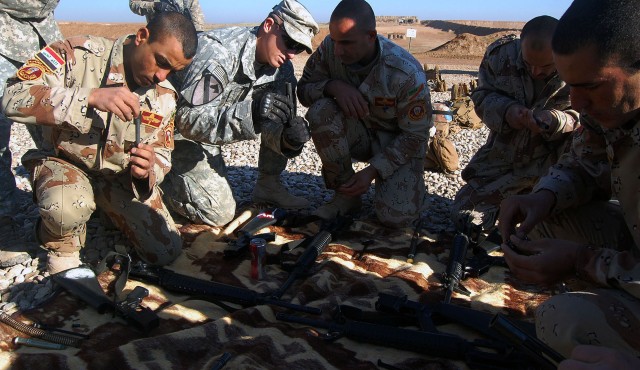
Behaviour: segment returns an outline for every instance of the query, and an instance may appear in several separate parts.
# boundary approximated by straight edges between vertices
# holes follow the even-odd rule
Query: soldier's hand
[[[93,89],[89,95],[88,101],[89,107],[97,109],[106,112],[110,112],[114,114],[123,121],[130,121],[140,114],[139,98],[125,87],[110,87],[108,88],[99,88]]]
[[[529,120],[532,119],[530,115],[530,110],[527,108],[519,104],[512,104],[507,110],[505,114],[505,119],[509,126],[517,130],[528,128],[529,124]]]
[[[618,349],[592,345],[578,345],[572,350],[571,357],[558,365],[558,370],[625,370],[640,369],[640,359],[627,352],[622,351]]]
[[[377,170],[373,166],[369,165],[369,166],[362,170],[356,173],[348,180],[342,185],[335,190],[342,194],[353,197],[362,195],[367,192],[372,182],[378,174]]]
[[[156,155],[153,147],[147,144],[141,143],[136,147],[131,149],[130,155],[131,173],[134,178],[139,179],[145,179],[149,177],[154,168],[156,160]]]
[[[287,124],[293,117],[295,112],[293,102],[287,96],[271,92],[267,92],[258,99],[253,101],[254,107],[253,111],[257,113],[260,118],[270,120],[283,125]]]
[[[512,275],[525,282],[536,284],[543,286],[549,286],[559,282],[567,277],[575,274],[575,263],[577,256],[578,250],[585,247],[584,245],[573,241],[553,239],[530,240],[511,235],[509,240],[511,245],[507,244],[501,245],[505,260],[509,266]]]
[[[535,193],[524,195],[516,195],[508,197],[501,202],[498,223],[498,227],[502,236],[504,244],[508,242],[511,235],[515,235],[520,238],[524,238],[535,226],[548,216],[555,205],[556,199],[554,193],[548,190],[541,190]]]
[[[47,45],[66,60],[66,66],[67,70],[71,70],[71,68],[76,64],[74,50],[73,48],[68,40],[59,40],[49,45]]]
[[[349,118],[360,119],[367,117],[369,114],[369,108],[368,103],[359,90],[355,87],[345,82],[338,80],[333,80],[325,85],[325,91],[329,96],[333,97],[345,116]]]
[[[554,126],[554,117],[552,113],[548,110],[539,110],[531,113],[536,125],[540,130],[540,132],[555,132],[557,124]]]
[[[307,121],[302,117],[294,117],[285,128],[283,131],[283,139],[288,146],[295,149],[299,148],[307,142],[310,138],[310,134]]]

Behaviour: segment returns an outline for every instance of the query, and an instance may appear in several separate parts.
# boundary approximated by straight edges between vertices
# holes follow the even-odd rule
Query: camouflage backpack
[[[433,125],[432,132],[425,159],[424,170],[438,170],[449,173],[459,169],[459,157],[454,144],[448,139],[450,128],[449,126],[452,121],[453,113],[449,107],[443,103],[433,103]]]
[[[463,96],[453,101],[452,109],[454,113],[454,122],[463,127],[474,129],[478,129],[482,127],[482,122],[480,118],[476,113],[474,108],[474,104],[469,96]]]

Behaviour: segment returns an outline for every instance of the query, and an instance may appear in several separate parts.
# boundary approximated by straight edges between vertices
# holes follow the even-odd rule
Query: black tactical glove
[[[176,8],[173,4],[163,2],[159,2],[157,1],[155,2],[154,3],[154,10],[157,12],[170,12],[168,11],[176,12],[180,12],[180,9]]]
[[[307,121],[302,117],[294,117],[290,122],[290,124],[285,126],[283,133],[283,142],[285,146],[295,150],[299,149],[303,145],[310,139],[310,134]]]
[[[265,94],[257,100],[253,100],[252,104],[253,112],[258,115],[258,118],[267,119],[286,126],[294,116],[294,106],[292,101],[287,96],[270,92]]]

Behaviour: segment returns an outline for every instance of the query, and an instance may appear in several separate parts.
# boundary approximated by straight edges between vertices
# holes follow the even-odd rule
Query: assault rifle
[[[334,220],[323,222],[320,231],[311,238],[306,239],[297,247],[305,247],[305,251],[300,256],[291,270],[288,278],[281,287],[272,293],[271,296],[279,299],[290,287],[296,280],[303,276],[306,276],[318,257],[336,234],[345,229],[351,224],[352,219],[338,215]]]
[[[148,295],[148,291],[145,287],[138,286],[121,301],[117,301],[108,297],[103,290],[98,281],[95,272],[87,266],[82,266],[60,272],[51,276],[54,281],[75,296],[84,301],[101,313],[111,310],[124,318],[129,322],[146,333],[158,326],[159,322],[158,316],[150,309],[141,305],[142,300]]]
[[[177,273],[168,269],[148,266],[142,262],[138,262],[132,266],[129,276],[133,279],[155,284],[170,291],[195,296],[202,297],[203,299],[228,302],[247,307],[265,304],[277,306],[308,313],[317,314],[321,312],[319,308],[303,306],[283,301],[274,297],[268,293],[259,293],[249,289],[233,286],[212,281],[208,281]]]
[[[345,337],[358,341],[415,352],[432,356],[463,360],[472,368],[511,369],[517,368],[524,369],[530,368],[526,358],[519,353],[514,352],[512,347],[499,342],[486,340],[478,340],[470,341],[455,335],[442,333],[435,333],[401,328],[352,320],[343,320],[335,322],[311,319],[277,312],[276,319],[284,321],[326,329],[330,334],[323,335],[323,339],[334,340]]]

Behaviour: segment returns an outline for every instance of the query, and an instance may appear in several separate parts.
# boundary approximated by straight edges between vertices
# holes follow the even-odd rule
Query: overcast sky
[[[369,0],[376,15],[415,15],[421,20],[481,20],[526,21],[536,16],[545,14],[559,18],[570,4],[570,0],[428,0]],[[127,0],[61,0],[54,17],[60,21],[115,22],[144,22],[144,18],[131,12]],[[279,1],[255,0],[199,0],[207,23],[260,23],[271,9]],[[320,23],[326,23],[339,0],[300,0]]]

